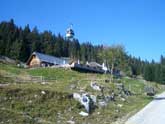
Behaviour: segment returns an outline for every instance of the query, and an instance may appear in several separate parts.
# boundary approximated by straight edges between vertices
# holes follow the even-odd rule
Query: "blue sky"
[[[75,36],[80,42],[84,42],[88,41],[94,44],[101,44],[105,45],[120,44],[124,45],[127,52],[133,56],[140,57],[144,60],[146,59],[150,61],[152,59],[159,61],[160,55],[165,55],[165,1],[163,0],[0,0],[0,21],[9,21],[12,17],[16,24],[23,27],[27,24],[29,24],[31,28],[35,26],[39,29],[39,31],[49,30],[56,34],[60,32],[63,35],[65,35],[65,31],[71,22],[75,32]]]

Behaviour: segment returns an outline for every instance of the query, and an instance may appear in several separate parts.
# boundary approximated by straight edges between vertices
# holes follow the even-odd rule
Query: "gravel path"
[[[156,96],[154,100],[151,102],[149,104],[136,114],[127,120],[125,124],[165,124],[165,92],[161,94]]]

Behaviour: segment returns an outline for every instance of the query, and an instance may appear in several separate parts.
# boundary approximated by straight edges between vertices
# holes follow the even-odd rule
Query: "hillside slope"
[[[45,68],[27,69],[19,68],[13,65],[9,65],[0,63],[0,123],[11,124],[9,123],[16,124],[26,123],[37,124],[35,123],[44,124],[56,124],[54,123],[65,124],[71,123],[80,124],[85,123],[96,124],[108,124],[113,122],[119,119],[129,113],[135,112],[146,105],[152,98],[145,95],[144,91],[144,87],[147,85],[154,87],[158,92],[164,91],[164,86],[158,84],[146,82],[142,80],[127,78],[115,79],[113,84],[109,82],[109,75],[102,74],[82,73],[70,70],[71,69],[53,68]],[[107,105],[103,106],[97,104],[88,117],[84,117],[78,114],[82,111],[85,111],[84,107],[77,101],[71,97],[73,93],[81,93],[83,92],[94,95],[98,100],[105,96],[109,96],[110,94],[115,93],[115,100],[107,102]],[[97,91],[91,88],[90,85],[91,81],[95,82],[103,88],[103,92]],[[131,95],[127,95],[119,89],[120,84],[123,84],[125,89],[131,92]]]

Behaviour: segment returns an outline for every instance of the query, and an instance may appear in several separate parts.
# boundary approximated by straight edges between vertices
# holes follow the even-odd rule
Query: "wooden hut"
[[[37,52],[33,52],[29,58],[27,62],[28,67],[44,67],[56,65],[63,65],[68,63],[69,61],[68,59],[55,57],[50,55],[45,54]]]

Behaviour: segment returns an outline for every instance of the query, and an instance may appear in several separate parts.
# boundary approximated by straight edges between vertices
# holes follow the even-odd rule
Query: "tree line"
[[[2,21],[0,24],[0,55],[8,56],[8,57],[21,61],[26,62],[31,53],[35,51],[59,57],[69,57],[73,60],[78,60],[78,59],[82,62],[91,61],[95,61],[99,63],[106,63],[106,65],[110,68],[116,68],[122,70],[125,75],[131,76],[135,76],[139,75],[143,76],[146,80],[151,81],[156,81],[161,83],[165,83],[165,60],[164,56],[161,56],[161,59],[159,63],[144,61],[139,58],[133,57],[130,55],[128,55],[124,48],[124,46],[120,45],[105,46],[101,45],[93,45],[89,42],[86,42],[80,43],[78,39],[69,40],[64,37],[60,34],[55,35],[50,31],[46,30],[42,32],[38,31],[37,27],[35,27],[31,30],[28,24],[23,28],[19,27],[15,24],[13,19],[9,20],[11,21]]]
[[[26,62],[28,58],[32,52],[37,51],[42,53],[49,54],[59,57],[70,57],[74,59],[78,58],[84,61],[86,60],[91,61],[97,61],[97,57],[96,53],[104,47],[100,45],[97,46],[93,46],[90,42],[82,43],[81,45],[77,39],[72,40],[72,41],[65,39],[62,35],[58,34],[59,35],[55,35],[50,31],[45,31],[40,33],[37,28],[38,27],[34,27],[31,31],[28,24],[24,28],[16,26],[13,19],[12,18],[9,22],[5,22],[5,21],[0,23],[0,42],[1,44],[0,49],[0,53],[1,55],[5,55],[14,59],[17,59]]]

